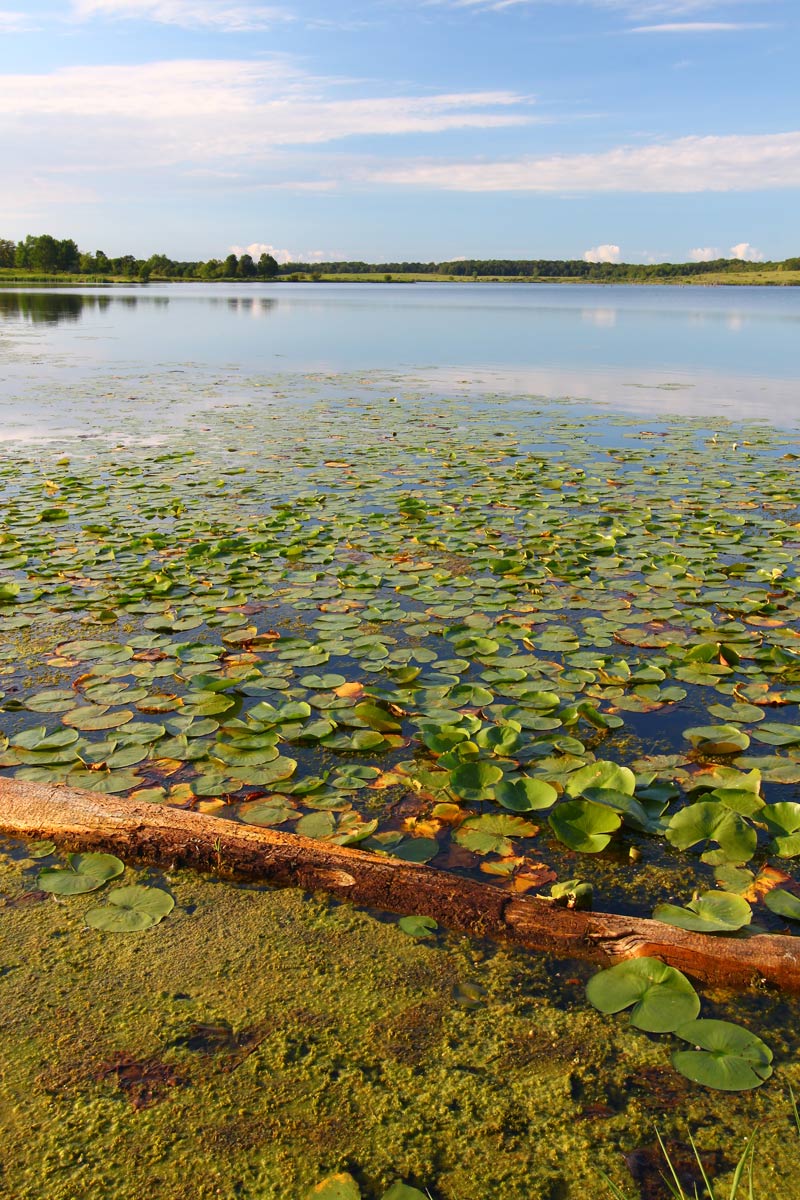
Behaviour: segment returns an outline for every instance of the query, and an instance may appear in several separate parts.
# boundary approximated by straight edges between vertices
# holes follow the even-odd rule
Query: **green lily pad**
[[[438,928],[438,924],[433,918],[425,916],[407,916],[399,919],[398,924],[398,928],[403,932],[409,936],[416,939],[423,939],[430,938]]]
[[[702,843],[717,842],[729,863],[745,864],[755,853],[757,842],[756,832],[744,818],[717,801],[701,801],[676,812],[671,819],[666,835],[668,841],[677,848],[683,850]]]
[[[524,776],[517,779],[503,779],[494,789],[496,801],[505,808],[515,812],[538,811],[551,807],[558,797],[558,792],[552,785],[541,779]]]
[[[701,753],[709,755],[719,755],[734,754],[747,749],[750,744],[750,737],[734,725],[712,725],[692,728],[685,730],[683,736],[693,744]]]
[[[773,850],[779,857],[792,858],[800,855],[800,803],[788,801],[764,806],[759,814],[759,818],[763,820],[773,837]]]
[[[313,1187],[307,1195],[306,1200],[361,1200],[361,1192],[356,1182],[350,1174],[343,1172],[328,1177]]]
[[[496,853],[505,856],[512,852],[514,846],[509,839],[514,836],[531,837],[538,833],[538,826],[518,816],[503,814],[485,814],[465,820],[454,834],[454,840],[460,845],[478,854]]]
[[[761,1039],[738,1025],[724,1021],[706,1019],[689,1021],[675,1031],[681,1039],[694,1045],[694,1050],[678,1050],[672,1054],[672,1063],[676,1070],[693,1081],[716,1090],[733,1091],[747,1090],[760,1086],[772,1073],[772,1052]]]
[[[62,729],[49,733],[44,725],[20,732],[10,740],[13,746],[31,751],[42,752],[61,749],[72,746],[80,737],[75,729]]]
[[[503,769],[493,763],[482,760],[464,762],[450,772],[450,787],[455,794],[467,800],[480,800],[491,796],[493,785],[499,782],[503,777]]]
[[[636,1027],[654,1033],[672,1032],[693,1019],[700,1010],[700,1000],[688,979],[679,971],[654,958],[640,957],[619,963],[594,975],[589,981],[585,992],[590,1003],[601,1012],[611,1014],[633,1006],[629,1021]]]
[[[28,843],[28,852],[30,857],[37,860],[43,858],[48,857],[56,851],[56,844],[51,841],[39,840]]]
[[[88,910],[85,916],[86,924],[95,929],[107,932],[137,932],[154,926],[172,911],[174,904],[172,896],[161,888],[132,885],[127,887],[113,889],[107,894],[107,905]]]
[[[436,839],[425,837],[407,839],[392,847],[390,853],[395,857],[414,863],[425,863],[431,860],[439,853],[440,847]]]
[[[611,835],[621,827],[622,819],[618,813],[604,805],[586,800],[572,800],[558,805],[548,818],[551,827],[559,840],[572,849],[584,853],[597,853],[605,849],[611,839]]]
[[[39,889],[58,895],[66,896],[87,893],[98,889],[106,883],[122,874],[124,870],[124,864],[115,856],[99,853],[87,853],[83,854],[73,854],[68,857],[69,868],[44,868],[39,874],[38,883]]]
[[[769,910],[776,914],[793,921],[800,921],[800,898],[785,889],[776,888],[769,891],[764,898],[764,903]]]
[[[598,788],[609,789],[633,796],[635,789],[635,776],[630,769],[610,761],[601,760],[589,764],[569,774],[565,784],[565,793],[571,797],[579,797],[589,788]]]
[[[400,1181],[395,1181],[383,1195],[382,1200],[429,1200],[428,1196],[417,1188]]]
[[[722,891],[706,892],[683,908],[669,904],[657,906],[653,914],[654,919],[688,930],[705,933],[734,933],[750,923],[752,916],[750,905],[739,895]]]

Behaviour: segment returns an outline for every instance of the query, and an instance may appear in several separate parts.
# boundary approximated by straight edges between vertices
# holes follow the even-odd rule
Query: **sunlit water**
[[[281,284],[184,284],[94,288],[0,290],[0,398],[4,411],[3,438],[84,431],[98,428],[97,400],[104,398],[103,418],[141,416],[149,402],[170,402],[169,423],[190,422],[204,405],[230,402],[281,377],[301,373],[364,374],[396,385],[466,396],[474,389],[586,399],[621,411],[762,419],[793,426],[800,418],[797,353],[800,331],[800,290],[507,284]]]

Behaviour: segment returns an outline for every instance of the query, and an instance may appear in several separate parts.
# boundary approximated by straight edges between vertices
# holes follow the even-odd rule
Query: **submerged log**
[[[113,852],[130,863],[190,868],[214,874],[324,892],[356,904],[403,915],[429,915],[449,929],[563,957],[588,960],[606,966],[632,957],[653,956],[705,983],[738,988],[767,984],[800,993],[800,939],[779,934],[730,937],[696,934],[648,919],[561,908],[536,897],[515,897],[497,887],[423,865],[414,864],[357,849],[172,808],[134,802],[87,791],[0,778],[0,832],[18,838],[50,839],[67,849]]]

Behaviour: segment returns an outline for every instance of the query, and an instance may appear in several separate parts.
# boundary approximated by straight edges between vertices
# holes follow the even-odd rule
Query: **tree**
[[[67,272],[76,272],[79,268],[80,254],[79,249],[76,243],[73,239],[63,239],[57,243],[58,249],[57,260],[58,258],[58,269]]]
[[[270,254],[265,252],[260,255],[258,266],[258,274],[264,279],[276,277],[279,271],[279,266],[275,258]]]
[[[233,277],[237,275],[238,261],[237,256],[233,253],[228,255],[223,264],[222,273],[224,277]]]
[[[244,278],[252,278],[256,276],[257,272],[256,266],[250,254],[244,253],[239,260],[237,270],[237,276]]]
[[[0,239],[0,267],[14,267],[15,263],[15,246],[13,241],[6,239]]]

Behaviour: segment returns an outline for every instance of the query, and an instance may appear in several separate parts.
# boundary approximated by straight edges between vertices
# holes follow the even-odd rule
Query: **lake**
[[[800,291],[504,285],[196,285],[0,291],[0,829],[12,794],[37,795],[58,820],[76,821],[54,784],[99,795],[149,829],[149,813],[189,810],[230,829],[300,835],[305,855],[371,853],[455,891],[478,882],[520,905],[591,907],[589,932],[568,950],[637,945],[645,954],[608,969],[458,934],[427,893],[389,911],[198,875],[169,858],[164,870],[94,854],[64,855],[56,826],[35,824],[53,842],[0,838],[3,956],[0,962],[0,1176],[17,1200],[93,1195],[209,1200],[357,1197],[369,1200],[601,1200],[605,1171],[626,1196],[663,1197],[659,1133],[688,1183],[702,1187],[694,1143],[722,1196],[753,1128],[757,1200],[787,1200],[800,1137],[789,1094],[800,1095],[800,1000],[780,990],[800,954],[800,440],[796,361]],[[741,952],[760,986],[727,989],[695,958],[696,934],[721,964]],[[618,941],[597,933],[606,912],[625,925]],[[661,924],[652,951],[639,919]],[[668,968],[667,929],[684,976]]]
[[[299,373],[381,373],[433,391],[462,395],[474,389],[584,398],[622,411],[761,418],[793,425],[800,415],[797,387],[797,346],[800,341],[800,289],[644,287],[528,284],[188,284],[119,287],[17,288],[0,290],[0,395],[5,406],[5,437],[28,431],[74,430],[97,419],[85,407],[90,392],[120,392],[114,412],[126,409],[125,384],[153,375],[175,398],[190,368],[195,389],[201,378],[229,394],[254,377],[264,380]],[[191,419],[196,406],[188,396],[180,417]],[[47,385],[48,403],[43,408],[42,385]]]

